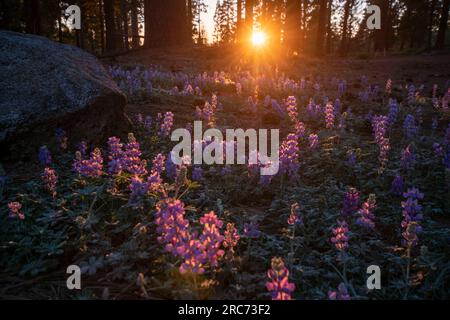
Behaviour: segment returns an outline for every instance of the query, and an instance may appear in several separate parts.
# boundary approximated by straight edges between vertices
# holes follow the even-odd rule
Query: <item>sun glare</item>
[[[264,32],[260,31],[255,31],[252,35],[252,42],[254,46],[261,46],[265,44],[266,40],[266,35]]]

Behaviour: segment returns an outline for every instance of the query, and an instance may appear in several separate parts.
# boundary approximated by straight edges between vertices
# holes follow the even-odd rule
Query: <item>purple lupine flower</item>
[[[220,248],[222,244],[224,237],[220,234],[220,230],[223,226],[223,222],[217,217],[213,211],[211,211],[200,218],[200,223],[203,227],[202,233],[199,235],[199,239],[205,251],[206,255],[206,261],[212,266],[218,266],[218,260],[224,255],[224,251]]]
[[[403,125],[404,134],[407,139],[411,139],[417,135],[418,129],[417,125],[416,125],[414,116],[410,114],[408,114],[405,118]]]
[[[51,164],[52,160],[51,154],[46,145],[40,147],[38,157],[39,161],[42,165],[46,166]]]
[[[177,174],[177,165],[173,162],[170,153],[166,161],[166,172],[167,176],[171,179],[175,179]]]
[[[439,158],[444,156],[444,150],[442,146],[438,143],[433,143],[433,151],[435,156]]]
[[[424,198],[424,194],[420,192],[420,190],[416,188],[412,188],[410,189],[409,189],[403,194],[404,198],[409,198],[421,200]]]
[[[379,145],[380,151],[379,149],[379,154],[378,158],[380,165],[380,171],[383,171],[387,164],[388,160],[388,155],[390,148],[389,138],[383,138],[380,143]]]
[[[297,121],[295,127],[295,134],[296,134],[298,138],[302,139],[304,137],[306,130],[305,126],[303,122]]]
[[[192,180],[195,181],[201,181],[203,178],[203,168],[202,170],[201,166],[194,166],[192,170]]]
[[[100,177],[103,173],[102,168],[103,170],[103,160],[100,149],[95,148],[91,155],[89,159],[83,161],[80,151],[76,151],[75,156],[75,160],[73,166],[76,172],[84,176],[91,177]]]
[[[409,145],[404,149],[402,150],[401,155],[401,167],[405,170],[410,170],[414,167],[415,161],[415,157],[414,153],[411,149],[411,145]]]
[[[140,157],[142,153],[140,150],[140,146],[135,137],[133,133],[128,133],[128,142],[129,143],[125,144],[121,162],[123,169],[134,175],[143,175],[147,174],[146,166],[147,164],[146,160],[142,160]]]
[[[421,233],[422,229],[419,224],[422,219],[422,215],[421,213],[422,207],[417,201],[423,199],[423,194],[417,188],[413,188],[404,193],[403,195],[406,201],[401,202],[403,219],[401,223],[401,227],[403,228],[402,236],[403,236],[402,244],[405,246],[413,246],[417,245],[418,241],[417,233]]]
[[[282,174],[287,174],[290,178],[295,179],[298,175],[298,170],[300,166],[298,156],[299,158],[299,153],[298,138],[296,134],[290,133],[282,143],[280,149],[280,156],[281,170],[280,170]]]
[[[159,235],[157,239],[161,243],[165,245],[165,250],[178,257],[184,260],[179,269],[180,273],[192,272],[200,274],[204,272],[204,267],[203,263],[206,257],[202,244],[190,233],[189,226],[189,221],[185,217],[185,211],[183,202],[170,198],[165,198],[156,204],[155,222],[157,226],[156,230]]]
[[[388,117],[381,115],[376,115],[371,118],[372,123],[372,126],[373,134],[375,142],[379,145],[381,145],[382,141],[386,138],[386,135],[388,123]]]
[[[346,90],[347,84],[346,80],[340,80],[338,84],[338,94],[341,98],[343,96]]]
[[[319,139],[317,134],[310,134],[308,138],[309,142],[309,148],[312,150],[316,149],[318,147],[319,143]]]
[[[56,138],[59,145],[62,150],[63,150],[67,149],[68,145],[68,139],[65,130],[61,128],[57,128],[55,131]]]
[[[86,141],[81,141],[78,145],[78,149],[83,157],[85,157],[87,154],[88,146]]]
[[[333,128],[334,126],[335,115],[334,112],[334,107],[332,103],[330,102],[328,102],[325,107],[325,118],[326,128],[329,129]]]
[[[447,128],[446,129],[445,135],[444,138],[444,144],[450,147],[450,123],[449,123]]]
[[[271,101],[271,105],[274,111],[275,110],[277,112],[280,117],[284,117],[285,116],[285,112],[277,101],[278,100],[272,99]]]
[[[245,237],[250,238],[259,238],[261,234],[261,230],[260,232],[258,223],[252,221],[248,223],[244,223],[244,229],[243,233]]]
[[[230,165],[226,165],[224,166],[223,166],[220,172],[221,177],[222,176],[226,176],[232,173],[232,169]]]
[[[159,153],[160,154],[157,154],[153,160],[152,165],[152,171],[155,171],[159,173],[160,175],[165,169],[165,157],[163,154]]]
[[[130,193],[129,204],[130,204],[134,206],[141,202],[143,197],[147,194],[148,190],[148,184],[142,180],[139,176],[133,176],[131,179],[130,187],[131,195]]]
[[[107,142],[108,144],[109,153],[108,160],[109,158],[108,167],[108,173],[113,174],[120,174],[123,168],[122,162],[123,152],[123,145],[124,144],[120,143],[120,139],[116,137],[110,137]]]
[[[50,191],[53,192],[55,191],[58,179],[58,177],[56,173],[52,168],[46,167],[44,170],[43,174],[41,175],[44,185],[45,188]]]
[[[414,85],[412,83],[408,88],[408,94],[407,99],[408,105],[413,105],[416,99],[416,89]]]
[[[351,300],[350,296],[346,287],[344,283],[340,283],[337,291],[329,291],[328,294],[329,300]]]
[[[300,215],[300,207],[298,203],[296,202],[297,203],[293,203],[291,206],[290,214],[288,218],[287,223],[292,226],[294,225],[301,224],[303,223],[302,218]]]
[[[438,120],[435,116],[434,118],[433,116],[432,121],[431,127],[432,131],[435,131],[438,127]]]
[[[153,124],[153,120],[151,116],[146,116],[144,120],[144,124],[143,125],[146,130],[150,130],[151,129]]]
[[[356,154],[353,150],[349,150],[347,153],[347,157],[346,164],[351,167],[353,167],[355,166],[357,162],[357,158]]]
[[[9,204],[8,202],[9,216],[10,218],[14,218],[17,217],[21,220],[23,220],[25,219],[25,215],[20,211],[22,207],[22,204],[19,202],[10,202]]]
[[[298,114],[297,107],[296,98],[293,96],[289,96],[286,100],[286,109],[289,117],[293,123],[296,123],[297,121]]]
[[[338,219],[338,225],[337,227],[332,229],[333,237],[331,237],[331,241],[338,250],[342,252],[346,250],[348,247],[348,242],[349,238],[347,234],[348,234],[349,231],[347,223],[344,221],[339,221]]]
[[[449,148],[445,156],[444,155],[443,163],[446,169],[450,169],[450,148]]]
[[[368,102],[369,100],[369,96],[370,92],[368,87],[367,89],[362,91],[359,93],[359,97],[362,103],[363,102]]]
[[[358,209],[360,200],[360,196],[358,191],[354,188],[350,188],[346,193],[344,197],[343,204],[342,215],[346,216],[351,215],[353,215]]]
[[[392,128],[396,121],[399,110],[399,106],[396,100],[394,99],[389,99],[389,105],[388,120],[388,124],[390,128]]]
[[[394,179],[391,186],[391,190],[394,195],[402,195],[404,190],[404,183],[402,178],[400,175],[396,175],[394,178]]]
[[[170,198],[165,198],[156,204],[155,222],[157,226],[157,231],[159,235],[157,239],[161,243],[166,245],[165,249],[175,255],[178,255],[178,247],[182,246],[190,238],[189,233],[189,222],[185,217],[185,211],[183,202]]]
[[[164,114],[164,119],[160,127],[160,134],[163,136],[169,136],[173,125],[174,115],[173,113],[169,111]]]
[[[311,99],[307,107],[307,110],[308,114],[311,118],[315,118],[319,116],[321,113],[322,112],[321,107],[320,105],[313,103],[315,102]]]
[[[147,187],[149,192],[152,193],[160,194],[164,195],[163,182],[163,181],[158,172],[152,170],[147,178]]]
[[[272,258],[271,265],[271,269],[268,270],[267,275],[271,282],[267,282],[266,285],[267,290],[271,293],[272,300],[291,300],[291,294],[295,289],[295,284],[288,281],[289,275],[289,270],[285,266],[284,261],[280,258],[276,257]]]
[[[376,198],[374,194],[371,194],[367,200],[358,211],[360,217],[356,220],[356,224],[366,227],[370,229],[374,229],[375,227],[374,218],[375,220],[374,211],[376,207]]]
[[[341,102],[339,98],[338,97],[335,101],[334,106],[334,113],[335,117],[340,114],[341,110]]]

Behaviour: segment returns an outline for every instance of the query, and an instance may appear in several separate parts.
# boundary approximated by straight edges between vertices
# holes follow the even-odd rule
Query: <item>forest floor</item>
[[[306,57],[294,57],[290,59],[271,57],[272,61],[270,65],[257,66],[273,74],[276,67],[279,73],[284,73],[287,77],[297,80],[304,76],[307,80],[318,77],[322,79],[335,77],[349,81],[353,89],[358,89],[361,76],[366,76],[370,82],[383,86],[389,78],[395,83],[406,85],[419,82],[430,87],[434,84],[445,85],[450,81],[450,52],[441,53],[426,53],[418,55],[400,55],[382,56],[370,58],[348,58],[332,57],[321,59]],[[140,50],[113,58],[107,58],[102,61],[107,65],[120,65],[126,67],[130,67],[138,65],[147,66],[156,65],[167,71],[179,71],[192,74],[209,73],[217,71],[233,72],[242,68],[252,70],[254,66],[243,60],[252,61],[252,53],[245,53],[237,59],[234,49],[225,50],[220,48],[175,48],[171,49],[154,49]],[[133,116],[139,113],[153,115],[163,112],[170,111],[174,112],[176,121],[179,124],[192,121],[195,108],[199,101],[195,100],[187,101],[168,97],[152,99],[138,104],[129,103],[126,110],[129,115]],[[225,112],[220,118],[226,121],[229,116],[232,120],[236,115]],[[250,127],[246,123],[245,118],[239,117],[239,123],[242,128]],[[221,97],[227,99],[227,93],[220,92]],[[192,112],[186,112],[186,108],[191,109]]]

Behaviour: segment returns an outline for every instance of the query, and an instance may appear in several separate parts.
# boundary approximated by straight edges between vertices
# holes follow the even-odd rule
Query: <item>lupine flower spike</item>
[[[266,283],[266,287],[269,292],[271,292],[272,300],[292,300],[291,294],[295,289],[295,284],[289,282],[289,270],[286,268],[282,259],[277,257],[272,259],[271,264],[271,268],[268,272],[267,275],[270,280],[271,281]]]

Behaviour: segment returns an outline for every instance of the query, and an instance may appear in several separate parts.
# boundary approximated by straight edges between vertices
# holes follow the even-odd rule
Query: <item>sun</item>
[[[261,31],[254,31],[252,35],[252,44],[255,46],[261,46],[265,44],[267,38],[265,33]]]

